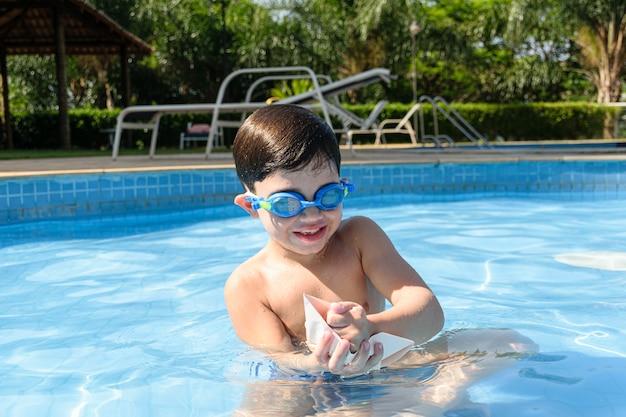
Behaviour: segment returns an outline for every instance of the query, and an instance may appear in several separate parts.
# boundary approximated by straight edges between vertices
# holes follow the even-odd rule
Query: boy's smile
[[[325,232],[327,228],[325,225],[324,227],[313,229],[315,230],[304,230],[293,232],[304,242],[311,243],[323,238]]]

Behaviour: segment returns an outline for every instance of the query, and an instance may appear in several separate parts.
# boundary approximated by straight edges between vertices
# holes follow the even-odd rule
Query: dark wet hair
[[[248,117],[238,131],[234,140],[233,152],[237,173],[240,180],[250,191],[254,191],[254,182],[263,180],[276,171],[294,171],[305,167],[322,168],[330,161],[335,165],[338,174],[340,170],[341,156],[336,135],[331,127],[321,118],[312,112],[300,106],[273,104],[256,111]]]

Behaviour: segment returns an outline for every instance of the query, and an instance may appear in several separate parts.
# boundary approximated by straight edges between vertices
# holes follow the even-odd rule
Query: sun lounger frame
[[[268,105],[268,102],[224,102],[227,89],[232,80],[245,74],[298,73],[307,75],[314,85],[314,89],[308,92],[295,95],[281,100],[278,102],[321,108],[323,116],[327,123],[332,126],[330,114],[334,109],[329,110],[328,99],[349,90],[380,81],[390,81],[390,74],[389,70],[381,68],[371,70],[337,81],[320,86],[317,75],[308,67],[301,66],[287,67],[252,68],[238,70],[228,75],[221,84],[215,103],[193,104],[147,105],[131,106],[123,109],[117,117],[113,144],[112,159],[116,160],[119,154],[121,134],[124,129],[147,130],[152,132],[148,157],[153,158],[155,153],[160,119],[164,114],[173,114],[212,113],[211,131],[208,138],[205,153],[207,159],[211,154],[216,132],[222,127],[239,127],[242,120],[220,120],[220,114],[229,113],[246,114]]]

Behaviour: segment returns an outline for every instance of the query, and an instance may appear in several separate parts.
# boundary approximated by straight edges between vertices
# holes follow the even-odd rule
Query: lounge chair
[[[211,130],[211,126],[208,124],[193,124],[190,122],[187,126],[186,130],[180,133],[180,141],[179,145],[181,150],[183,150],[188,142],[194,142],[201,141],[205,142],[208,141]],[[214,138],[214,146],[223,146],[223,135],[220,127],[218,127],[218,131]]]
[[[391,77],[388,69],[377,68],[320,86],[318,79],[322,76],[316,75],[309,67],[270,67],[268,68],[252,68],[237,70],[228,75],[221,84],[215,103],[186,104],[144,105],[131,106],[122,109],[117,118],[113,144],[112,159],[116,160],[119,153],[122,131],[126,129],[130,130],[137,129],[151,132],[151,136],[149,158],[153,158],[155,154],[160,120],[164,114],[196,114],[213,113],[210,125],[214,128],[209,131],[204,157],[208,158],[215,142],[214,138],[221,133],[221,128],[238,128],[242,120],[228,119],[220,119],[220,115],[229,113],[244,116],[246,114],[268,105],[266,101],[254,102],[224,102],[227,88],[231,81],[238,76],[243,75],[282,73],[307,73],[315,88],[311,91],[283,99],[278,102],[320,108],[327,123],[332,125],[331,114],[326,104],[341,93],[380,81],[388,82]],[[339,109],[342,124],[347,110]],[[361,127],[361,123],[355,125]],[[183,146],[187,141],[183,141]]]
[[[365,134],[375,134],[375,145],[380,145],[382,141],[386,143],[384,136],[385,133],[405,134],[409,136],[413,145],[417,145],[417,134],[410,121],[411,117],[419,108],[421,104],[416,104],[410,109],[402,119],[385,119],[380,124],[364,128],[346,130],[346,139],[352,150],[353,137],[354,135]]]
[[[356,134],[375,134],[375,145],[386,143],[385,134],[398,134],[409,135],[412,145],[417,145],[418,139],[417,126],[412,126],[411,119],[417,121],[419,115],[419,124],[422,142],[431,141],[438,148],[447,147],[455,147],[456,143],[448,134],[444,134],[439,132],[438,114],[440,114],[454,126],[468,140],[472,142],[479,148],[491,148],[491,146],[485,137],[478,132],[444,99],[439,96],[433,98],[429,96],[423,95],[418,100],[401,119],[387,119],[382,121],[378,126],[366,129],[357,129],[349,130],[346,134],[349,142],[352,142],[352,136]],[[424,116],[422,104],[425,100],[433,106],[433,122],[434,134],[426,134],[425,129]]]
[[[346,142],[352,154],[354,154],[352,136],[354,132],[377,132],[380,128],[377,121],[384,108],[389,102],[385,100],[380,100],[365,120],[339,105],[337,106],[327,103],[331,113],[340,119],[344,129],[339,130],[346,138]],[[350,127],[355,125],[356,129]]]

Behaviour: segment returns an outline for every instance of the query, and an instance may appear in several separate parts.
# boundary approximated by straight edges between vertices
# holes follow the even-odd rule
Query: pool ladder
[[[418,99],[420,124],[420,134],[422,142],[429,140],[433,141],[438,147],[442,147],[442,141],[447,142],[448,146],[456,146],[456,142],[448,135],[439,132],[439,125],[438,112],[450,122],[470,141],[478,148],[492,148],[487,139],[481,134],[456,110],[441,96],[431,97],[427,95],[423,95]],[[434,133],[431,135],[425,133],[424,113],[422,103],[429,102],[432,106],[433,127]]]

